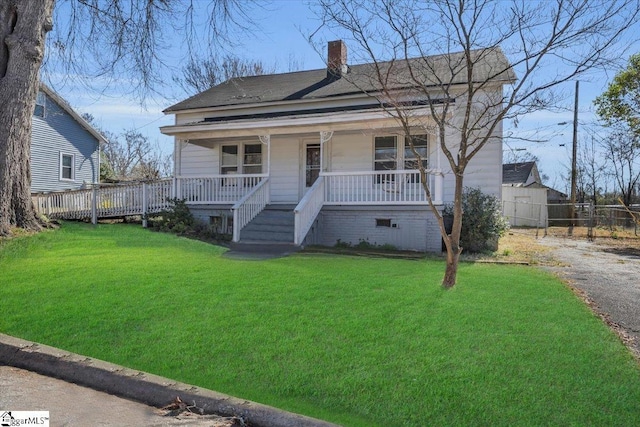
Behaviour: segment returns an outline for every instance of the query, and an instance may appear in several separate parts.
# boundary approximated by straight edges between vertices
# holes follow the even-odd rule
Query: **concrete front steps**
[[[288,253],[295,252],[301,249],[299,246],[294,245],[294,216],[293,209],[296,207],[292,205],[269,205],[246,226],[241,230],[240,237],[240,241],[231,244],[231,250],[239,252],[268,253]]]

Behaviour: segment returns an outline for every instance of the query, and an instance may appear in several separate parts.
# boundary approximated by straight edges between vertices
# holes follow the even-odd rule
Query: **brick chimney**
[[[340,78],[348,72],[347,59],[347,50],[346,46],[342,40],[337,40],[328,42],[328,61],[327,76],[331,78]]]

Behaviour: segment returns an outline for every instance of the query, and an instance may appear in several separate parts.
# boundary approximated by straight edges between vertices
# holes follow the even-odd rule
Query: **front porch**
[[[386,210],[409,206],[422,213],[429,205],[428,192],[433,205],[442,206],[444,197],[444,176],[441,166],[442,151],[432,132],[432,125],[426,114],[428,109],[414,111],[418,114],[408,136],[387,113],[375,109],[347,110],[301,116],[292,111],[283,116],[222,120],[194,112],[179,118],[176,125],[163,128],[163,133],[175,136],[175,153],[176,196],[200,211],[199,218],[217,223],[224,217],[224,230],[233,234],[233,242],[247,241],[247,235],[255,236],[253,232],[243,236],[242,230],[269,205],[287,205],[296,207],[289,213],[294,216],[291,244],[301,246],[318,220],[319,212],[330,207],[365,207],[372,213],[378,208]],[[421,178],[420,167],[425,173]]]
[[[319,172],[313,184],[305,193],[293,210],[294,221],[293,228],[293,244],[301,246],[323,207],[328,206],[368,206],[372,208],[377,206],[385,210],[401,206],[428,206],[428,199],[418,170],[395,170],[388,171]],[[175,197],[181,199],[194,208],[199,205],[218,206],[223,210],[230,209],[232,213],[233,242],[240,242],[242,238],[242,230],[271,203],[271,178],[265,174],[230,175],[226,174],[196,177],[178,177],[174,179]],[[442,205],[443,177],[437,170],[427,170],[427,185],[435,205]]]

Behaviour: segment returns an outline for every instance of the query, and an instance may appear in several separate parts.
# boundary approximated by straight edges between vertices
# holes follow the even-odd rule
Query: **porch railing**
[[[229,175],[219,175],[192,177],[176,177],[176,182],[175,197],[179,199],[184,199],[186,203],[193,204],[231,204],[235,203],[242,198],[268,176],[265,174],[243,175]]]
[[[323,176],[319,176],[317,180],[294,209],[294,245],[301,245],[303,241],[313,224],[324,203],[324,198],[325,188]]]
[[[237,243],[240,239],[240,234],[242,229],[266,207],[270,200],[270,193],[269,178],[264,178],[232,207],[233,215],[233,236],[232,241]]]
[[[331,205],[348,204],[370,205],[387,204],[427,204],[426,194],[422,186],[419,171],[415,170],[399,170],[397,171],[372,171],[350,172],[325,172],[321,174],[325,179],[325,204]],[[437,170],[429,170],[427,176],[429,189],[432,189],[432,197],[435,204],[442,204],[442,177]]]

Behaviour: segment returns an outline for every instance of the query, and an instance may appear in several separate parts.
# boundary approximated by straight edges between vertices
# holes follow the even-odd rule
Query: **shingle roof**
[[[527,180],[530,175],[532,170],[535,165],[535,162],[524,162],[518,163],[503,164],[503,175],[502,184],[524,184]]]
[[[461,52],[448,55],[440,55],[404,60],[350,66],[347,75],[342,78],[332,78],[327,76],[327,70],[323,69],[248,77],[234,78],[176,104],[163,111],[168,113],[192,109],[284,101],[327,98],[380,90],[380,80],[374,76],[380,74],[385,76],[386,87],[390,89],[399,89],[415,87],[409,71],[422,75],[423,84],[434,87],[440,82],[455,84],[467,83],[465,55]],[[500,48],[474,50],[472,53],[476,61],[473,76],[474,81],[481,82],[488,80],[508,82],[515,80],[515,75]]]

